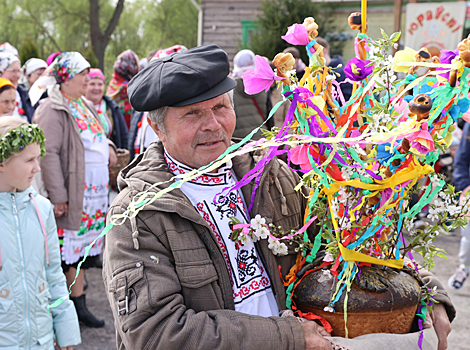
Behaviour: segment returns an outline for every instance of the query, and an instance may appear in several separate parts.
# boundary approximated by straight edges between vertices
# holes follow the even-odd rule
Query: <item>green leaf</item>
[[[397,42],[401,36],[401,32],[396,32],[394,33],[390,36],[390,40],[393,42]]]
[[[381,28],[381,33],[384,39],[389,39],[389,38],[385,31]]]

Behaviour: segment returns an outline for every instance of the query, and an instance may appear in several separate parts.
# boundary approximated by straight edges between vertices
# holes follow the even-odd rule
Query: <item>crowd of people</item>
[[[105,238],[100,237],[108,216],[125,213],[135,195],[157,184],[158,191],[167,188],[171,177],[188,173],[212,162],[230,146],[232,137],[243,138],[264,122],[266,128],[282,125],[286,110],[281,108],[267,121],[271,108],[283,98],[275,86],[267,93],[245,94],[242,78],[245,72],[255,66],[255,54],[249,50],[242,50],[234,57],[232,73],[226,53],[213,44],[189,50],[181,45],[151,51],[143,61],[130,49],[117,56],[109,85],[101,69],[93,68],[79,52],[59,52],[51,54],[47,60],[32,58],[22,65],[15,48],[6,42],[0,46],[0,212],[6,229],[0,239],[0,346],[22,349],[70,349],[80,343],[79,321],[87,327],[103,327],[105,322],[87,308],[85,269],[103,266],[103,280],[115,321],[118,349],[345,349],[327,338],[328,333],[314,321],[300,320],[285,312],[286,294],[278,269],[284,277],[295,262],[295,251],[279,258],[270,253],[266,241],[246,244],[242,251],[230,239],[230,217],[235,216],[242,222],[250,222],[256,213],[268,218],[286,231],[303,226],[305,199],[301,192],[294,190],[299,178],[277,157],[265,167],[259,193],[249,213],[251,184],[233,191],[233,200],[227,202],[218,197],[224,188],[233,184],[256,165],[257,154],[246,154],[197,179],[188,182],[162,199],[153,202],[137,215],[111,229]],[[445,343],[455,311],[448,295],[434,276],[424,273],[426,280],[437,290],[436,299],[439,303],[430,314],[441,346]],[[456,188],[466,189],[470,185],[468,141],[464,141],[456,156],[464,171]],[[117,179],[119,188],[110,188],[109,168],[117,165],[120,150],[126,150],[131,161]],[[470,271],[470,254],[462,253],[460,286],[450,281],[453,287],[460,288]],[[305,67],[296,48],[287,48],[297,62],[294,67],[300,80]],[[329,64],[338,65],[338,57],[329,57],[328,42],[317,39]],[[470,251],[470,236],[465,232],[461,250]],[[345,83],[340,86],[344,96],[351,95],[351,84]],[[109,192],[119,193],[111,205]],[[248,275],[240,260],[252,270]],[[259,132],[252,136],[256,140],[264,135]],[[89,256],[78,268],[85,253]],[[462,132],[469,133],[468,122]]]

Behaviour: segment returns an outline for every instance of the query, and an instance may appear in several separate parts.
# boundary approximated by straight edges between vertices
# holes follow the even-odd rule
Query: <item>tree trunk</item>
[[[99,23],[99,18],[100,8],[98,0],[89,0],[90,6],[90,35],[92,44],[92,48],[95,55],[98,60],[98,67],[104,72],[104,61],[105,51],[108,44],[110,40],[111,36],[119,22],[119,20],[124,8],[124,4],[125,0],[118,0],[113,15],[108,24],[104,32],[102,32]]]

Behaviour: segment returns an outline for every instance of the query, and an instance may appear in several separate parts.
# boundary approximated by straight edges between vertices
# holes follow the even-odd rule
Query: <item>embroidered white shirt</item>
[[[181,189],[211,228],[224,256],[231,279],[235,308],[239,312],[267,317],[279,315],[279,310],[271,287],[271,283],[253,242],[243,245],[236,244],[230,238],[232,232],[229,225],[230,217],[235,217],[245,224],[249,222],[245,204],[241,191],[232,191],[226,196],[220,194],[224,188],[234,185],[237,181],[231,168],[233,164],[229,162],[220,168],[217,173],[206,173],[191,181],[186,182],[182,185]],[[171,171],[176,175],[187,173],[194,170],[173,159],[165,150],[165,159]]]

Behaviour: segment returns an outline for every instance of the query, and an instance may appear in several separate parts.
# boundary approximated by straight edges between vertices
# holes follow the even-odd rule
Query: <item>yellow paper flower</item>
[[[415,56],[417,52],[411,48],[407,47],[403,50],[400,50],[395,54],[393,63],[392,67],[393,71],[407,73],[410,67],[404,66],[399,65],[399,63],[406,62],[415,62]]]

